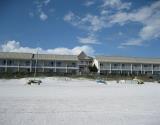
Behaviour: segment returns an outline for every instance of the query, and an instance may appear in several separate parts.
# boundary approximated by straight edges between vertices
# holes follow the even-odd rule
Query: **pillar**
[[[154,74],[153,63],[152,65],[152,76]]]
[[[133,72],[133,64],[131,64],[131,75]]]
[[[67,69],[68,71],[67,65],[66,63],[66,73],[68,72]]]
[[[141,63],[141,74],[143,74],[143,65]]]
[[[32,72],[32,60],[30,60],[30,72]]]
[[[56,72],[56,59],[55,62],[54,68],[55,68],[54,72]]]
[[[44,61],[41,63],[43,63],[42,72],[44,72]]]
[[[7,72],[7,60],[6,58],[5,68],[5,72]]]
[[[110,62],[110,75],[112,72],[112,64]]]
[[[20,69],[20,63],[18,59],[18,73]]]

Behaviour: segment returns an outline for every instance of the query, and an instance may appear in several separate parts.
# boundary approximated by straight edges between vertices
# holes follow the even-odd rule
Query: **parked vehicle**
[[[134,80],[138,83],[136,84],[144,84],[144,81],[140,79],[139,80],[136,76],[133,80]]]
[[[103,83],[101,84],[106,84],[106,81],[101,79],[97,79],[96,82],[100,84]]]
[[[36,84],[40,85],[41,82],[42,84],[42,81],[40,80],[30,80],[26,83],[29,85]]]

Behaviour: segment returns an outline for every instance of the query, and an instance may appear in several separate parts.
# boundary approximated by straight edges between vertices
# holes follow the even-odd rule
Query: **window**
[[[51,62],[51,66],[53,66],[54,62],[52,60]]]
[[[12,61],[10,60],[8,60],[8,65],[11,65],[12,63]]]
[[[6,60],[3,60],[3,65],[6,64]]]
[[[25,64],[28,65],[30,64],[30,61],[26,61]]]
[[[72,63],[72,66],[75,67],[77,65],[74,63]]]
[[[61,66],[61,62],[57,62],[57,66]]]
[[[102,62],[101,64],[100,62],[100,66],[103,66]]]
[[[114,64],[115,67],[119,65],[118,64]]]

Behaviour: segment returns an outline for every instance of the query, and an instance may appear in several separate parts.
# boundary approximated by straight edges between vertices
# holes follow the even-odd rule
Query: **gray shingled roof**
[[[160,64],[160,58],[146,58],[132,57],[122,57],[108,56],[96,56],[96,58],[95,59],[101,62],[114,62],[129,63],[139,63],[154,64]]]
[[[48,54],[38,54],[38,61],[39,60],[60,60],[73,61],[78,61],[78,57],[75,55],[62,55]],[[37,54],[34,54],[34,59],[36,59],[37,58]]]
[[[32,54],[30,53],[25,53],[11,52],[0,52],[0,59],[31,59],[32,58]]]
[[[87,56],[83,51],[78,55],[78,59],[81,60],[92,60],[94,58]]]

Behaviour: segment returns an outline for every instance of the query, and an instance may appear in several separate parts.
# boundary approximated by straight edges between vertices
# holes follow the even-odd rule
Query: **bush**
[[[97,66],[96,68],[95,64],[92,66],[88,66],[89,71],[93,73],[97,73],[98,71]]]

